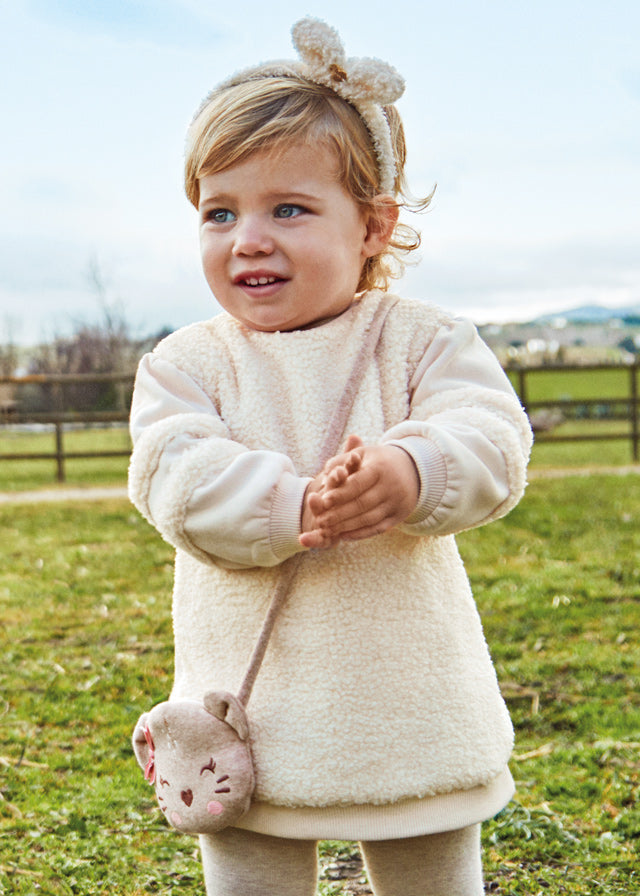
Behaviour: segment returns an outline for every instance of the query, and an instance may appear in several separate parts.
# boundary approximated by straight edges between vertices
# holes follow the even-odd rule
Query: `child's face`
[[[231,168],[200,178],[200,235],[202,262],[206,279],[219,304],[246,327],[263,331],[294,330],[343,312],[353,301],[365,259],[385,248],[378,231],[369,225],[370,215],[363,214],[354,200],[336,180],[336,161],[326,147],[299,143],[282,152],[257,153]]]

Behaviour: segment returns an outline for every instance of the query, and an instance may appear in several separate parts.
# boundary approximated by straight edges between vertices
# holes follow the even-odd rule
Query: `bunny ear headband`
[[[212,96],[222,89],[260,78],[296,75],[329,88],[354,107],[361,117],[371,137],[378,162],[380,187],[382,192],[395,192],[396,167],[389,125],[382,106],[398,101],[404,91],[404,80],[390,64],[375,58],[347,58],[340,38],[336,30],[324,22],[313,17],[306,17],[297,22],[292,29],[293,42],[301,61],[267,63],[239,72],[214,90]],[[206,106],[208,97],[200,109]]]

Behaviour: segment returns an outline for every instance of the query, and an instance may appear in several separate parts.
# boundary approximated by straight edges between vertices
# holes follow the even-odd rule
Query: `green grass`
[[[534,444],[530,463],[534,467],[587,467],[622,466],[634,463],[630,438],[630,424],[625,421],[604,421],[573,421],[562,424],[552,431],[551,437],[570,436],[591,436],[595,434],[608,435],[607,440],[571,441],[567,442],[553,441],[544,441],[544,435],[540,435]],[[622,433],[622,438],[610,438],[614,434],[618,437]]]
[[[4,561],[0,575],[0,602],[2,607],[0,749],[0,894],[139,896],[146,894],[201,894],[203,889],[194,841],[168,830],[132,756],[128,738],[139,713],[168,695],[172,670],[170,603],[172,552],[123,500],[96,503],[0,507]],[[596,477],[533,482],[523,502],[507,519],[465,534],[459,539],[518,737],[512,769],[519,788],[515,801],[483,830],[487,891],[502,896],[638,893],[637,849],[640,844],[640,699],[638,692],[640,609],[640,491],[638,477]],[[351,844],[324,844],[321,896],[337,896],[351,891],[336,878],[330,863],[354,853]]]
[[[66,484],[74,486],[94,486],[125,485],[128,463],[128,457],[71,458],[65,462]],[[16,491],[57,487],[57,467],[55,459],[39,460],[0,460],[0,491]],[[84,453],[106,451],[127,451],[131,448],[127,427],[93,428],[65,431],[63,435],[65,452]],[[0,454],[55,454],[55,436],[53,432],[24,433],[0,427]]]
[[[630,374],[627,368],[620,366],[619,368],[598,370],[564,370],[551,369],[527,372],[526,377],[528,401],[550,401],[562,399],[571,399],[576,400],[598,398],[608,399],[617,398],[630,394]],[[518,379],[516,374],[510,373],[512,384],[517,388]]]

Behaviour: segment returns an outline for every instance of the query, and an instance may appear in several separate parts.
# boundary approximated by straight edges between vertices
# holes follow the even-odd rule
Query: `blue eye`
[[[304,213],[305,209],[299,205],[291,204],[283,204],[276,207],[274,214],[276,218],[291,218],[296,217]]]
[[[217,224],[224,224],[232,222],[235,218],[234,213],[227,209],[212,209],[207,215],[207,220]]]

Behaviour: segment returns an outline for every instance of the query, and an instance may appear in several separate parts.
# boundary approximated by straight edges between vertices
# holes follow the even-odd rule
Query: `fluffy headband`
[[[204,102],[199,111],[203,110],[210,99],[221,90],[247,81],[270,77],[286,77],[297,76],[329,88],[354,107],[361,117],[371,137],[378,163],[380,188],[382,192],[395,192],[396,167],[389,125],[382,106],[397,101],[404,92],[404,80],[391,65],[375,58],[347,58],[340,38],[336,30],[321,20],[306,16],[292,27],[292,41],[301,61],[275,61],[241,71],[217,87]]]

